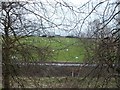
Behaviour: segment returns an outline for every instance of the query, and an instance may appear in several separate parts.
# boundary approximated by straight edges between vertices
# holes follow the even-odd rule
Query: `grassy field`
[[[64,62],[62,61],[67,62],[82,62],[84,58],[85,50],[84,51],[84,46],[79,39],[75,38],[71,38],[59,37],[38,37],[32,36],[30,37],[24,38],[22,41],[22,42],[27,44],[36,46],[37,47],[49,47],[53,54],[54,54],[52,58],[48,58],[50,59],[46,61],[51,61]]]
[[[105,82],[105,78],[99,78],[99,80],[96,78],[91,78],[93,79],[89,78],[86,78],[83,82],[83,79],[79,77],[44,77],[40,78],[36,77],[32,78],[32,77],[27,78],[19,77],[20,78],[16,78],[16,82],[11,80],[11,86],[13,87],[17,87],[18,84],[17,81],[20,81],[18,82],[24,85],[24,87],[29,88],[36,88],[34,87],[41,88],[116,88],[116,86],[115,79],[113,78],[107,82],[106,80]]]

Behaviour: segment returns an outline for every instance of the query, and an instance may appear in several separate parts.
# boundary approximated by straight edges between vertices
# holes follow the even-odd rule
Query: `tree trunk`
[[[117,79],[118,77],[117,83],[117,87],[120,88],[120,12],[118,15],[118,44],[117,55],[118,67],[117,68],[118,76]],[[119,12],[120,10],[120,5],[118,5],[118,9]],[[120,3],[120,0],[118,0],[118,4]]]
[[[3,57],[3,67],[2,65],[3,71],[2,69],[3,73],[3,87],[8,89],[9,87],[10,89],[10,81],[9,83],[10,79],[9,81],[10,74],[9,69],[9,51],[6,50],[8,49],[4,49],[3,54],[4,54]]]
[[[9,89],[10,87],[10,79],[9,81],[10,77],[10,52],[9,43],[10,45],[9,41],[9,37],[8,32],[6,32],[4,38],[5,38],[3,43],[2,50],[3,48],[2,52],[3,56],[2,54],[3,58],[3,62],[2,60],[3,67],[2,65],[3,77],[3,87]],[[8,31],[7,28],[6,31]]]
[[[118,78],[117,83],[117,87],[120,88],[120,32],[118,32],[118,44],[117,57],[118,65],[117,69],[118,75],[117,80]]]
[[[7,90],[10,88],[10,38],[9,34],[10,24],[10,20],[9,11],[5,8],[7,7],[3,2],[2,4],[2,8],[6,13],[6,17],[4,19],[4,35],[2,35],[3,40],[2,45],[2,58],[3,56],[2,63],[2,71],[3,73],[2,72],[3,80],[3,88],[7,88]]]

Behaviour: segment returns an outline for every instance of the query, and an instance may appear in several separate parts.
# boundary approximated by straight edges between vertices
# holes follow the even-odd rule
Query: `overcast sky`
[[[30,9],[35,11],[33,12],[37,13],[46,18],[45,15],[48,16],[49,20],[52,22],[56,23],[57,24],[61,24],[61,22],[64,26],[59,27],[59,30],[58,28],[54,28],[47,30],[49,31],[57,33],[55,34],[65,35],[77,33],[81,31],[85,32],[86,28],[88,27],[86,21],[82,28],[80,31],[81,25],[81,24],[84,18],[88,15],[95,5],[99,3],[99,2],[106,1],[113,1],[111,0],[21,0],[20,1],[25,1],[37,2],[41,2],[45,3],[48,2],[52,5],[51,6],[47,5],[44,6],[47,11],[42,11],[44,10],[38,11],[34,10],[33,8],[34,7],[27,7]],[[103,4],[94,11],[91,15],[91,16],[86,19],[87,22],[88,20],[92,22],[95,19],[99,19],[103,18],[101,17],[105,8],[105,7],[107,3],[107,2]],[[62,10],[61,8],[58,4],[58,7],[54,8],[50,7],[53,5],[54,7],[54,5],[57,1],[62,3],[65,4],[64,2],[65,2],[70,6],[74,6],[74,10],[79,11],[77,12],[82,12],[84,13],[79,13],[71,11],[69,8],[63,6]],[[35,19],[36,17],[36,16],[31,14],[27,14],[27,17],[25,18]],[[86,2],[90,1],[92,2],[88,5],[90,6],[87,5],[79,9],[79,7],[80,7],[86,3]],[[105,13],[106,16],[110,13],[112,12],[110,10]],[[47,25],[44,21],[44,25],[46,25],[47,27]],[[16,0],[8,0],[9,1],[14,1]],[[19,1],[19,0],[17,0],[15,1]],[[77,25],[75,24],[78,23]],[[56,12],[55,10],[56,8]],[[54,16],[53,14],[54,12]]]
[[[57,24],[61,24],[61,22],[64,26],[59,27],[59,29],[57,28],[52,28],[47,31],[54,32],[57,34],[64,35],[62,36],[76,33],[79,33],[80,31],[85,32],[88,27],[88,23],[90,20],[91,22],[96,19],[102,20],[103,13],[108,2],[107,1],[111,1],[113,0],[33,0],[30,1],[35,2],[42,2],[47,4],[43,7],[47,10],[45,11],[38,11],[34,10],[35,13],[37,13],[46,18],[45,15],[48,16],[50,21],[55,23]],[[61,6],[57,5],[58,6],[54,8],[50,7],[52,6],[55,7],[53,6],[57,3],[55,2],[60,2],[65,5],[64,1],[65,2],[70,6],[73,6],[73,9],[79,12],[84,12],[82,13],[78,13],[71,11],[68,7],[64,7],[64,5],[61,10]],[[101,1],[106,1],[104,4],[102,4],[96,8],[92,14],[86,19],[87,22],[84,22],[82,29],[79,28],[81,28],[81,24],[84,18],[86,18],[86,17],[91,11],[95,6],[96,5],[100,2],[103,2]],[[109,10],[105,12],[105,17],[107,20],[108,15],[113,11],[111,8],[110,10],[108,9]],[[35,16],[30,14],[26,16],[28,17],[27,18],[35,19],[32,17],[37,17]],[[90,3],[81,8],[80,7],[86,3],[88,3],[86,2],[90,1]],[[49,5],[47,5],[49,1],[50,5],[51,4],[51,6]],[[45,26],[48,26],[46,25],[48,24],[44,23]],[[76,27],[76,23],[78,23],[77,25]],[[31,9],[32,11],[32,6]],[[114,9],[114,7],[112,8]],[[53,14],[54,12],[54,16]],[[76,13],[76,17],[75,15]],[[30,10],[30,7],[29,8]]]

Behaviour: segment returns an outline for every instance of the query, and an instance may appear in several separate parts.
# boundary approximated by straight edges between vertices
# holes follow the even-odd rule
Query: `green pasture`
[[[51,61],[64,62],[62,61],[67,62],[82,62],[85,56],[85,52],[84,45],[80,40],[81,39],[76,38],[72,38],[58,37],[44,37],[30,36],[32,37],[27,37],[21,40],[21,42],[28,45],[32,45],[36,47],[42,47],[40,48],[49,47],[50,51],[50,53],[52,53],[53,54],[51,58],[48,58],[50,59],[45,61]],[[38,59],[40,58],[36,58],[37,56],[38,55],[34,55],[37,60]],[[31,51],[32,53],[32,50]]]

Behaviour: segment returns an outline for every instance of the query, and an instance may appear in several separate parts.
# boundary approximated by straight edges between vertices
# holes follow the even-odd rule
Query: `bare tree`
[[[116,81],[117,79],[116,85],[117,83],[117,87],[119,87],[119,76],[120,71],[118,65],[119,67],[119,40],[120,42],[118,33],[120,29],[115,29],[116,25],[116,16],[120,13],[117,10],[119,3],[111,3],[110,1],[106,1],[95,3],[93,4],[90,0],[81,7],[76,7],[72,4],[70,4],[64,1],[59,2],[55,0],[53,5],[49,2],[47,1],[46,3],[40,2],[2,2],[1,5],[2,5],[0,22],[2,34],[2,50],[3,50],[2,54],[3,60],[2,59],[3,69],[3,87],[5,88],[16,87],[25,87],[27,81],[18,76],[19,72],[15,70],[22,71],[23,69],[21,69],[19,65],[14,65],[15,62],[21,61],[25,63],[36,59],[39,59],[44,61],[48,59],[54,55],[49,46],[49,44],[43,47],[38,47],[34,45],[30,45],[24,42],[21,41],[24,40],[31,35],[35,35],[36,33],[40,35],[49,33],[49,31],[56,32],[54,31],[60,30],[66,32],[76,32],[77,37],[81,36],[81,31],[87,29],[91,34],[88,33],[84,38],[89,37],[90,41],[86,39],[82,40],[85,46],[84,45],[86,52],[87,58],[87,63],[89,63],[96,64],[96,68],[90,69],[89,68],[90,72],[84,72],[87,73],[83,79],[83,80],[88,78],[91,73],[92,77],[88,81],[88,88],[90,84],[93,79],[95,82],[94,87],[108,87],[109,81],[111,81],[114,77]],[[32,74],[31,76],[29,72],[28,71],[32,68],[26,67],[28,68],[23,67],[28,76],[26,77],[34,83],[35,87],[40,87],[39,82],[36,77],[32,77],[34,79],[31,79]],[[105,2],[105,7],[102,13],[98,13],[99,9],[99,7],[103,5]],[[102,77],[105,76],[103,80],[103,83],[99,85],[100,77]],[[96,20],[93,20],[93,16],[94,16],[96,15],[98,16]],[[89,8],[88,13],[85,12],[87,6]],[[66,47],[57,49],[57,50],[61,50],[69,46],[68,44]],[[15,84],[11,85],[12,79]],[[31,16],[32,14],[32,17],[28,18],[29,14]],[[89,28],[85,25],[89,24],[88,26],[92,28]],[[82,67],[78,70],[81,72]],[[36,68],[33,68],[33,73]],[[117,71],[118,75],[114,76],[115,75]],[[38,55],[38,58],[34,57]],[[53,12],[48,12],[51,10]],[[100,73],[103,71],[105,73]],[[34,54],[32,53],[30,52],[34,52]],[[65,14],[68,13],[69,15]],[[21,82],[18,81],[21,80]],[[91,5],[89,4],[92,3]],[[118,24],[119,26],[119,21]]]
[[[99,21],[98,19],[93,21],[89,23],[89,27],[92,27],[90,28],[89,29],[88,36],[86,37],[92,38],[91,43],[87,44],[86,47],[87,45],[86,49],[89,55],[88,63],[91,62],[96,64],[96,67],[89,72],[88,73],[86,76],[87,77],[92,74],[93,75],[88,84],[89,87],[91,81],[94,77],[98,77],[97,78],[96,82],[95,87],[109,87],[109,84],[113,79],[118,82],[116,82],[116,87],[120,88],[119,87],[119,69],[118,70],[119,62],[119,57],[118,53],[119,49],[119,33],[118,35],[119,29],[117,28],[116,30],[117,25],[120,25],[118,24],[120,23],[115,21],[116,18],[119,14],[119,10],[117,10],[118,6],[119,6],[119,2],[112,2],[108,1],[104,10],[100,16],[98,13],[97,14],[97,9],[95,9],[96,11],[96,15],[98,14],[98,15]],[[99,82],[102,76],[103,74],[104,76],[104,82],[99,86],[98,82]],[[115,7],[114,8],[112,11],[111,6]],[[111,10],[110,14],[109,12],[109,10]],[[114,22],[119,23],[117,24],[114,23]],[[89,34],[90,30],[92,32]],[[92,51],[92,55],[91,53],[90,51]],[[102,17],[103,18],[99,18],[100,17]],[[100,3],[99,5],[101,6]],[[108,12],[109,14],[107,14]]]
[[[3,86],[4,88],[8,88],[12,87],[10,81],[11,81],[11,77],[17,84],[18,82],[18,86],[24,87],[24,84],[19,82],[20,78],[16,78],[14,76],[15,73],[16,77],[17,77],[17,71],[15,70],[19,70],[19,67],[20,66],[14,67],[14,63],[20,61],[24,62],[28,62],[35,59],[34,56],[37,55],[39,56],[39,60],[45,60],[50,57],[51,57],[52,53],[49,49],[50,49],[49,46],[41,47],[37,47],[32,45],[28,45],[20,41],[20,40],[29,36],[35,32],[36,30],[38,33],[40,28],[41,30],[42,26],[42,25],[36,27],[36,24],[33,23],[35,22],[31,20],[26,18],[26,14],[27,16],[29,12],[36,14],[33,11],[29,10],[28,11],[26,7],[27,3],[25,2],[2,2],[1,5],[2,3],[1,16],[2,14],[1,19],[2,35],[2,50],[3,50],[2,54],[3,60],[2,59],[3,69]],[[33,51],[34,55],[33,55],[31,51]],[[40,18],[41,19],[42,17],[38,15]],[[16,69],[17,67],[18,69]]]

